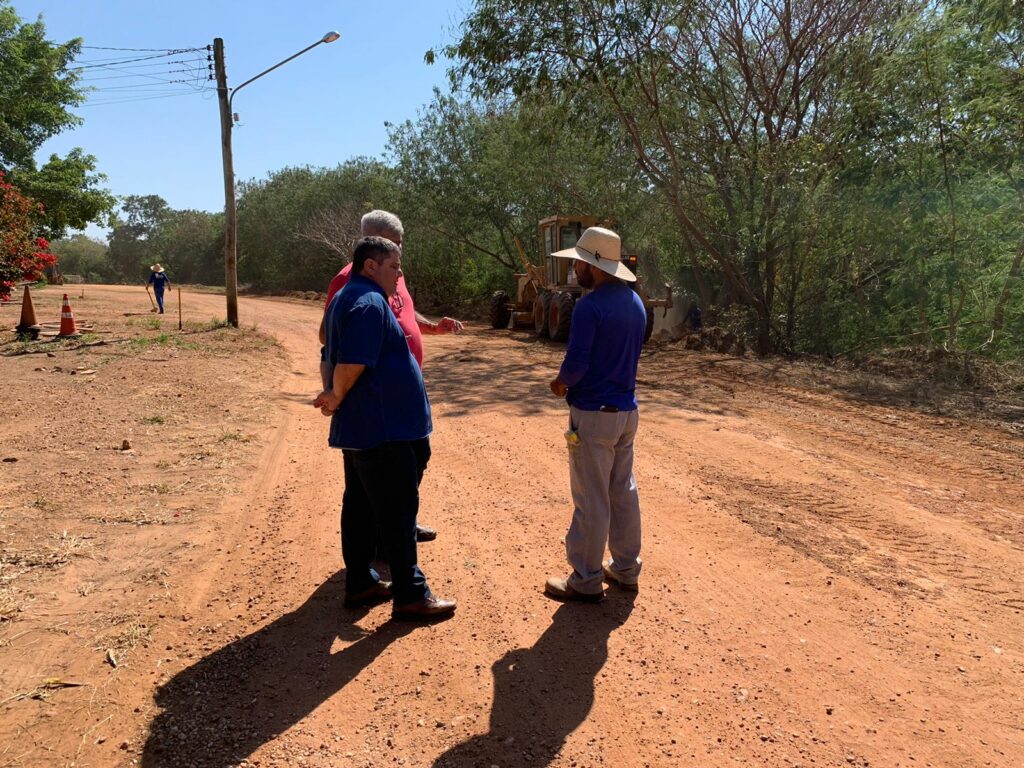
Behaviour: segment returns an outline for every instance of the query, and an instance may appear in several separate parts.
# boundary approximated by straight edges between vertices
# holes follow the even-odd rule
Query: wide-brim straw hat
[[[637,278],[621,259],[621,242],[619,236],[613,231],[600,227],[589,227],[582,235],[574,247],[552,253],[553,257],[577,259],[585,262],[619,279],[633,283]]]
[[[158,263],[151,266],[151,271],[156,272],[164,272],[164,270],[162,266]]]

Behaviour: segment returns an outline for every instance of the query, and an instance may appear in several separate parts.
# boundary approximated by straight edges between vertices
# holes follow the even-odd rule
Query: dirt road
[[[246,433],[234,448],[249,459],[209,469],[210,483],[177,489],[186,520],[132,531],[92,559],[74,559],[1,634],[0,766],[271,766],[1020,766],[1024,758],[1024,440],[1005,430],[859,400],[852,392],[797,385],[765,363],[663,348],[641,360],[641,421],[636,470],[644,516],[644,568],[638,596],[610,588],[603,605],[560,605],[542,596],[544,578],[565,573],[563,537],[570,515],[564,440],[565,407],[546,390],[563,348],[473,326],[465,335],[426,338],[425,374],[434,412],[433,458],[424,481],[421,520],[439,530],[437,541],[420,546],[420,561],[435,592],[460,601],[455,619],[425,628],[390,622],[388,607],[344,611],[337,512],[342,487],[340,455],[325,446],[326,421],[308,405],[317,388],[316,306],[291,302],[243,299],[241,321],[277,338],[280,348],[249,347],[189,380],[165,380],[148,397],[185,395],[174,413],[189,413],[197,441],[201,424]],[[74,588],[88,569],[105,569],[97,588],[107,609],[147,616],[145,638],[115,667],[82,619]],[[5,455],[52,425],[27,392],[18,407],[29,421],[4,448]],[[92,483],[116,500],[135,474],[111,468],[106,479],[72,471],[64,482]],[[221,296],[185,294],[186,314],[203,318],[223,313]],[[53,676],[89,684],[43,696],[19,695]],[[138,297],[126,289],[88,287],[98,303],[119,307]],[[38,362],[18,358],[4,373],[29,377]],[[141,371],[128,389],[157,385]],[[167,463],[160,475],[173,485],[176,464]],[[155,582],[135,577],[148,567],[159,569]],[[30,499],[29,483],[18,481],[13,492]]]

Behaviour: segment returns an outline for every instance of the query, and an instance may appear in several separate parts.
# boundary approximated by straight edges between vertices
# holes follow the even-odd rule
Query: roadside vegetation
[[[550,214],[602,216],[621,233],[627,250],[638,254],[648,284],[672,283],[681,302],[696,301],[708,322],[738,336],[757,354],[815,354],[834,358],[896,347],[934,348],[1003,360],[1019,357],[1024,341],[1024,139],[1018,109],[1024,98],[1024,10],[1004,0],[899,3],[888,0],[813,1],[795,6],[783,0],[675,3],[662,0],[476,0],[444,52],[450,59],[450,92],[437,91],[415,120],[391,125],[384,157],[340,159],[334,168],[288,167],[239,184],[239,278],[258,291],[320,291],[351,250],[359,215],[370,207],[394,209],[406,222],[408,269],[419,305],[468,314],[496,289],[510,289],[520,265],[517,238],[532,261],[540,259],[536,222]],[[77,236],[52,243],[63,272],[92,281],[137,282],[157,260],[181,283],[222,283],[222,220],[220,214],[171,208],[156,194],[120,199],[108,244]],[[76,97],[74,78],[65,71],[56,101],[69,105]],[[59,74],[73,51],[73,40],[52,67]]]

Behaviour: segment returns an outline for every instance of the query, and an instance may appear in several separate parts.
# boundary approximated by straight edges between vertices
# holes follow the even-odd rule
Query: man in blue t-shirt
[[[153,289],[159,309],[159,313],[164,313],[164,290],[170,288],[170,281],[165,271],[159,263],[151,266],[151,273],[149,277],[148,284],[153,286]]]
[[[646,328],[646,310],[640,297],[627,283],[637,279],[622,262],[619,235],[601,227],[588,227],[574,248],[552,253],[554,257],[575,259],[574,269],[579,285],[592,291],[577,301],[572,316],[568,345],[558,376],[549,384],[554,394],[566,398],[570,407],[569,429],[566,434],[569,450],[571,492],[575,508],[566,540],[567,558],[573,570],[567,578],[548,578],[544,592],[557,599],[598,602],[604,597],[603,580],[610,581],[629,591],[636,591],[641,565],[639,557],[641,540],[640,508],[633,468],[633,444],[638,424],[637,400],[635,396],[636,374]],[[604,563],[606,543],[612,558]]]
[[[402,276],[400,247],[383,237],[364,237],[355,245],[351,280],[331,301],[325,319],[327,361],[334,366],[331,387],[323,391],[313,403],[316,408],[333,412],[328,445],[343,449],[350,464],[341,508],[342,550],[346,568],[346,607],[368,606],[391,599],[395,619],[428,620],[451,616],[457,603],[433,596],[417,563],[416,523],[419,501],[418,484],[430,456],[429,437],[432,430],[430,408],[420,370],[388,302]],[[388,549],[393,583],[382,581],[372,567],[379,530]]]

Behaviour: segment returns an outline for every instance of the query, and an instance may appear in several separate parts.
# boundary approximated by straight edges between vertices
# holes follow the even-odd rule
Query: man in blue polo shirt
[[[388,302],[402,276],[400,247],[382,237],[364,237],[357,244],[352,258],[352,280],[332,299],[325,318],[327,360],[334,366],[332,386],[317,397],[313,406],[333,412],[328,445],[346,450],[353,472],[343,498],[341,522],[343,556],[346,567],[346,607],[369,606],[392,598],[394,618],[425,621],[450,616],[456,608],[455,602],[433,596],[417,563],[416,520],[419,502],[418,485],[430,455],[431,414],[422,375]],[[393,583],[383,582],[372,567],[378,529],[389,552]]]
[[[557,599],[598,602],[604,597],[603,580],[607,580],[626,590],[636,592],[641,565],[639,557],[641,540],[640,508],[633,468],[633,444],[638,424],[638,409],[635,393],[637,366],[645,335],[646,312],[642,301],[627,283],[637,279],[621,260],[621,246],[618,234],[598,226],[587,229],[574,248],[550,254],[555,257],[575,259],[574,269],[579,285],[592,291],[575,303],[566,353],[558,375],[550,384],[553,393],[568,400],[571,421],[566,436],[568,442],[571,492],[575,508],[566,540],[567,556],[573,572],[566,578],[548,578],[544,592]],[[606,544],[612,559],[603,562]]]

